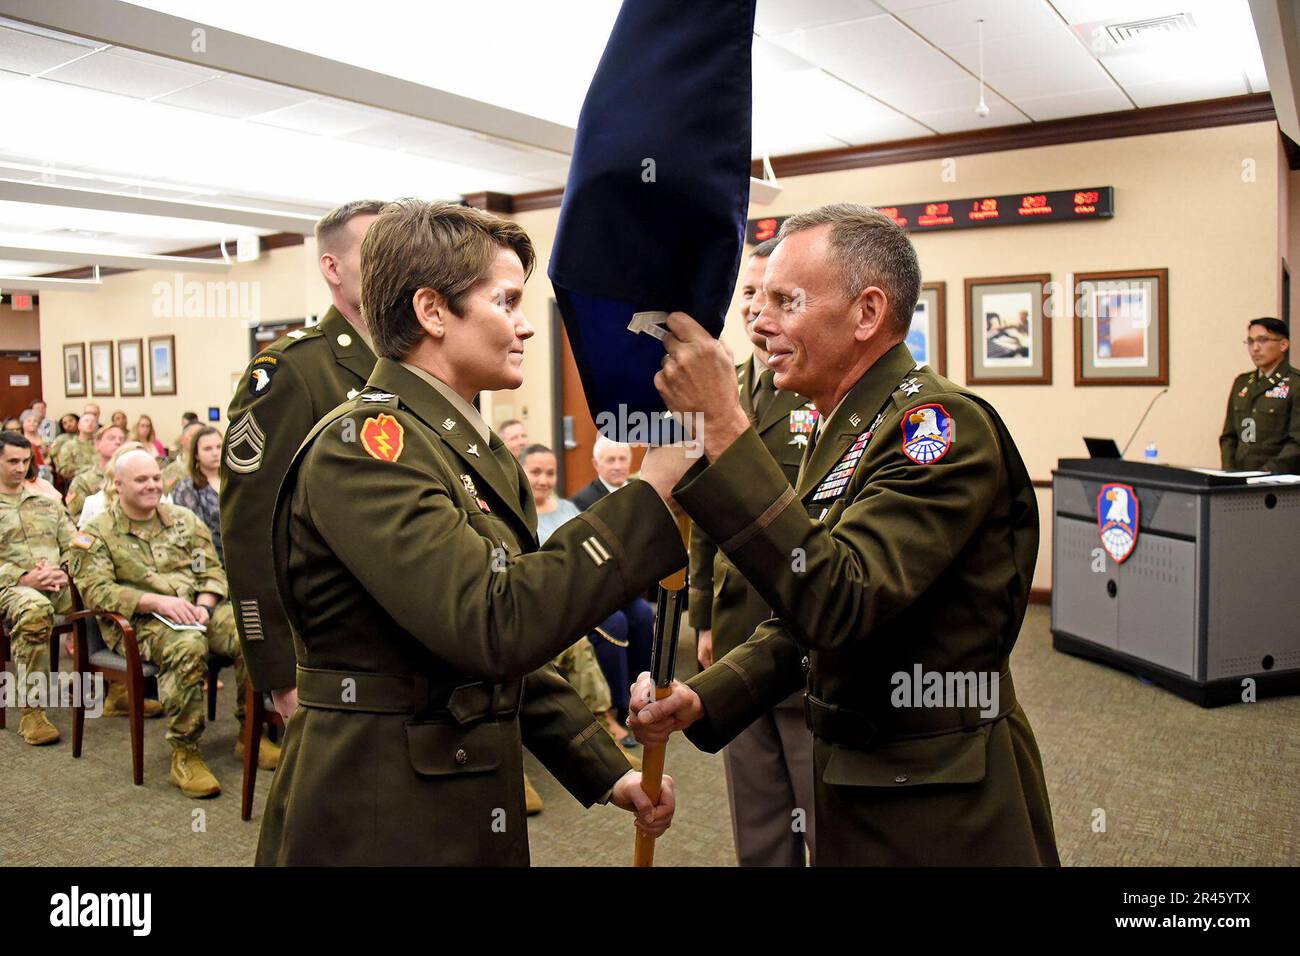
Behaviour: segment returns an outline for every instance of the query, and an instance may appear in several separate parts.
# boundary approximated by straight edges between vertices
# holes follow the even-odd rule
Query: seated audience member
[[[124,436],[129,433],[129,423],[125,411],[119,410],[113,412],[110,418],[110,424],[122,429]]]
[[[23,430],[20,418],[16,417],[12,417],[4,420],[3,425],[3,430],[8,431],[12,431],[21,434]]]
[[[40,475],[48,481],[53,475],[53,470],[49,460],[49,443],[40,430],[41,416],[34,408],[23,412],[19,417],[21,427],[20,432],[32,445],[34,463]]]
[[[223,444],[222,434],[216,427],[205,426],[196,432],[192,442],[192,452],[187,476],[177,482],[172,491],[172,500],[174,504],[187,508],[199,517],[208,528],[221,561],[224,566],[224,550],[222,545],[219,502],[220,480],[220,463]]]
[[[497,431],[504,444],[512,456],[519,458],[524,449],[529,445],[529,438],[527,427],[520,421],[516,419],[510,419],[503,422],[498,426]]]
[[[0,613],[3,617],[19,682],[26,686],[25,674],[50,672],[49,643],[56,613],[69,613],[72,605],[67,576],[59,567],[68,561],[71,543],[77,533],[61,504],[25,486],[32,461],[31,445],[18,431],[0,431]],[[29,746],[51,745],[59,740],[59,732],[49,721],[42,706],[24,706],[18,733]]]
[[[199,416],[195,413],[191,411],[187,411],[182,414],[180,435],[183,435],[186,429],[199,422]],[[182,449],[181,444],[178,437],[178,442],[171,456],[173,459],[180,456]]]
[[[176,457],[162,469],[162,482],[164,494],[170,494],[175,484],[189,474],[189,462],[194,435],[205,426],[196,420],[191,422],[184,427],[178,440],[178,446]]]
[[[33,456],[24,480],[24,487],[36,493],[52,499],[63,506],[63,495],[45,478],[41,474],[37,467]]]
[[[158,688],[168,721],[167,739],[172,748],[170,781],[189,797],[198,798],[220,794],[220,784],[204,762],[197,746],[205,725],[204,689],[209,650],[236,660],[236,717],[243,725],[245,675],[224,573],[206,527],[189,510],[161,502],[161,475],[155,458],[146,450],[132,450],[118,459],[113,476],[116,498],[110,507],[74,537],[70,549],[72,574],[88,606],[116,611],[132,620],[142,657],[159,666]],[[278,761],[279,747],[263,741],[259,767],[272,770]],[[115,627],[104,628],[105,642],[120,654],[122,635]],[[242,735],[236,745],[236,755],[242,755]]]
[[[145,449],[139,442],[129,441],[123,443],[110,459],[104,471],[105,481],[101,489],[87,497],[77,520],[78,529],[83,529],[93,520],[108,509],[115,497],[115,488],[113,480],[117,463],[128,451]]]
[[[31,410],[36,413],[38,422],[37,428],[41,435],[46,446],[58,435],[58,426],[52,419],[48,418],[48,407],[43,399],[37,399],[31,406]]]
[[[78,419],[76,434],[61,446],[54,460],[55,469],[62,478],[69,482],[79,474],[94,467],[98,459],[95,447],[95,436],[98,426],[98,414],[87,410]]]
[[[554,660],[556,668],[578,691],[594,714],[602,720],[606,730],[619,742],[634,746],[635,741],[619,721],[613,707],[611,688],[596,658],[590,638],[584,636]],[[525,448],[520,457],[521,464],[529,481],[538,515],[538,543],[543,544],[558,527],[579,514],[577,507],[571,502],[554,494],[558,465],[554,453],[544,445],[534,444]],[[620,626],[607,621],[601,626],[606,630]],[[640,761],[632,755],[628,755],[635,765]],[[598,634],[593,639],[606,640]]]
[[[150,416],[142,414],[138,418],[135,428],[134,440],[139,442],[157,458],[162,459],[166,457],[166,449],[162,442],[158,439]]]
[[[50,441],[47,460],[51,465],[55,465],[55,461],[63,446],[77,436],[79,417],[75,414],[70,413],[62,416],[58,424],[58,434]]]
[[[105,482],[105,474],[109,461],[125,439],[125,433],[118,425],[109,425],[100,429],[95,439],[95,449],[98,459],[94,467],[78,474],[69,485],[65,500],[74,523],[79,519],[87,497],[103,489]]]

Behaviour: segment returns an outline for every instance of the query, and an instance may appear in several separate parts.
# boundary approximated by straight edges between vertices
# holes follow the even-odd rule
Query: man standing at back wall
[[[1286,325],[1277,318],[1263,317],[1250,321],[1245,342],[1255,370],[1237,376],[1232,386],[1224,427],[1220,437],[1222,467],[1226,470],[1259,470],[1282,474],[1300,472],[1300,393],[1292,394],[1300,385],[1300,374],[1289,362],[1289,336]]]
[[[291,632],[276,595],[271,546],[271,519],[277,490],[300,443],[321,417],[360,391],[377,362],[360,309],[360,244],[384,203],[377,200],[359,200],[342,205],[325,215],[315,226],[320,268],[334,304],[315,327],[291,332],[262,351],[249,364],[228,410],[229,427],[222,462],[221,524],[229,582],[244,658],[255,690],[272,693],[276,708],[286,720],[296,707],[296,658]]]

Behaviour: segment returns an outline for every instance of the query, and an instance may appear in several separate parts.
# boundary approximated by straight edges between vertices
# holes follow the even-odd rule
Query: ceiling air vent
[[[1190,15],[1186,13],[1107,25],[1106,32],[1116,47],[1121,47],[1153,37],[1196,31],[1196,26]]]

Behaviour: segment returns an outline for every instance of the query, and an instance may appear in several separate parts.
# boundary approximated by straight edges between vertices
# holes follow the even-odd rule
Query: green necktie
[[[774,372],[770,369],[764,369],[759,377],[753,398],[753,405],[756,423],[761,423],[776,396],[776,390],[774,384]]]

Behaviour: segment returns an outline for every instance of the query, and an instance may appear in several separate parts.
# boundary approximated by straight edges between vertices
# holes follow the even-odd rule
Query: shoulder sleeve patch
[[[71,546],[82,550],[89,550],[95,542],[95,537],[84,531],[78,531],[70,540]]]
[[[382,461],[395,462],[399,459],[404,448],[404,428],[396,418],[387,414],[380,414],[376,417],[368,417],[362,426],[360,434],[361,443],[365,451],[372,457]]]
[[[933,464],[945,456],[955,440],[955,421],[942,404],[933,403],[915,407],[905,413],[901,423],[902,435],[902,450],[907,457],[919,464]]]

